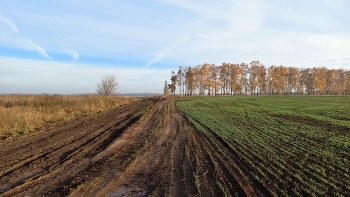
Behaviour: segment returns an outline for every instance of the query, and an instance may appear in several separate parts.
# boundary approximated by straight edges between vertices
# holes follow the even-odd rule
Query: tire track
[[[93,118],[82,120],[52,131],[51,133],[41,133],[30,138],[5,145],[2,149],[2,153],[0,156],[1,165],[0,178],[0,196],[15,196],[32,195],[37,196],[46,194],[50,191],[65,184],[69,180],[71,176],[91,165],[91,158],[100,152],[118,137],[128,125],[134,123],[138,117],[131,117],[138,111],[144,107],[153,103],[151,100],[144,100],[143,102],[119,108],[104,114],[100,114]],[[77,169],[72,171],[71,169]]]

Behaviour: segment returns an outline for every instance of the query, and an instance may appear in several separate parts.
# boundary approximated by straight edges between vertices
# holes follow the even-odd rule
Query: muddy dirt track
[[[256,196],[256,192],[264,193],[263,189],[259,191],[259,185],[252,185],[246,180],[240,165],[221,141],[210,134],[204,134],[196,130],[188,121],[184,119],[175,107],[176,99],[166,99],[154,98],[127,105],[114,110],[68,124],[62,127],[39,133],[33,136],[15,141],[0,147],[0,196],[105,196],[109,197],[118,196]]]

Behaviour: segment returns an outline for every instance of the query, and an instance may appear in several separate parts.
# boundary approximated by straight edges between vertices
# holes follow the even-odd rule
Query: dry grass
[[[16,137],[22,135],[28,135],[41,130],[60,125],[66,122],[77,119],[120,106],[140,99],[133,97],[105,97],[94,95],[71,96],[63,95],[0,95],[0,140]]]

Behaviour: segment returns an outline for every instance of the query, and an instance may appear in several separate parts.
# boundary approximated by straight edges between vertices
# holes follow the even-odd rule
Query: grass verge
[[[48,129],[52,127],[58,126],[69,121],[75,120],[98,113],[99,112],[115,108],[129,103],[138,101],[140,98],[132,97],[104,97],[96,95],[81,95],[77,96],[67,95],[0,95],[0,141],[7,139],[15,138],[22,135],[28,135],[44,129]]]

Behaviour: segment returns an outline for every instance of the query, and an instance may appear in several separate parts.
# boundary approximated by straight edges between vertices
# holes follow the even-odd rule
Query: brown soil
[[[73,122],[65,126],[50,131],[42,132],[30,137],[11,142],[0,147],[0,196],[147,196],[256,196],[256,192],[240,168],[240,164],[220,140],[208,133],[204,134],[198,131],[180,115],[175,106],[176,99],[158,99],[145,99],[140,102],[124,106],[106,113],[102,113],[86,119]]]

